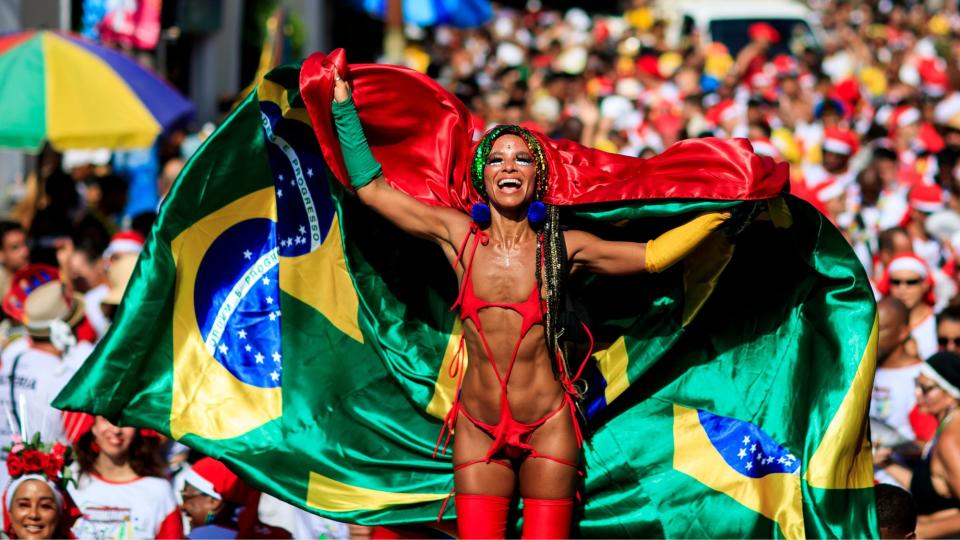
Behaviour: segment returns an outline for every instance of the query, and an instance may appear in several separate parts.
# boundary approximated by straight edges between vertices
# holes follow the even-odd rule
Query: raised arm
[[[348,85],[337,74],[335,84],[332,111],[350,181],[361,201],[372,208],[401,229],[416,236],[449,246],[454,243],[453,239],[468,229],[469,219],[466,215],[453,209],[429,206],[402,192],[391,187],[384,178],[381,166],[372,155],[351,97]]]
[[[566,231],[565,237],[572,272],[582,269],[595,273],[610,275],[626,275],[644,272],[657,273],[665,270],[685,257],[730,217],[728,213],[712,212],[701,215],[685,224],[668,231],[656,238],[645,243],[603,240],[589,233],[582,231]]]

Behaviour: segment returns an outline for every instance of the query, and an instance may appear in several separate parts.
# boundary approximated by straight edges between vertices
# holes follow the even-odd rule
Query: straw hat
[[[118,254],[117,257],[111,264],[107,271],[107,277],[109,284],[109,289],[107,294],[102,301],[103,304],[112,305],[119,305],[132,275],[139,257],[137,254],[130,253]]]
[[[3,311],[23,324],[32,337],[49,337],[51,328],[58,321],[63,322],[72,327],[80,323],[84,316],[83,299],[77,295],[69,293],[60,279],[58,270],[52,266],[41,264],[31,264],[18,271],[14,276],[9,290],[3,300]]]

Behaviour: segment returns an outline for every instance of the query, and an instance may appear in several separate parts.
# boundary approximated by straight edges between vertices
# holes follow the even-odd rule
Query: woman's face
[[[182,510],[190,520],[191,526],[195,528],[207,524],[208,517],[211,513],[215,514],[223,503],[201,492],[191,485],[187,483],[181,493],[182,503]]]
[[[495,140],[486,158],[483,175],[486,190],[492,205],[499,209],[518,209],[527,205],[533,200],[536,192],[536,167],[534,157],[524,140],[516,135],[508,134],[501,136]]]
[[[13,496],[10,511],[10,517],[15,537],[21,539],[49,539],[55,537],[59,518],[59,511],[57,502],[50,486],[39,480],[27,480],[18,486]]]
[[[929,290],[929,285],[925,279],[916,272],[908,270],[902,270],[890,273],[890,295],[900,300],[910,311],[921,303]]]
[[[918,408],[921,412],[937,416],[944,413],[957,405],[957,400],[949,395],[933,380],[921,374],[917,377],[915,390],[916,394]]]
[[[104,418],[97,416],[92,430],[95,442],[100,446],[101,452],[114,459],[120,458],[128,453],[131,444],[136,434],[136,428],[128,427],[117,427]]]

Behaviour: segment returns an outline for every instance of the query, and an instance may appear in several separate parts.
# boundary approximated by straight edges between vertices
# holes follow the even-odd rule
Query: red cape
[[[331,114],[334,68],[352,84],[353,96],[373,154],[381,164],[388,183],[425,203],[468,210],[479,199],[470,182],[469,168],[475,144],[469,111],[457,98],[427,76],[400,66],[372,64],[348,65],[342,48],[328,55],[318,52],[308,58],[301,69],[300,90],[328,166],[342,184],[349,186]],[[679,141],[654,158],[644,159],[608,153],[567,141],[555,141],[535,132],[547,155],[551,186],[543,202],[559,205],[574,205],[633,200],[670,199],[753,200],[775,197],[786,190],[789,177],[788,165],[754,153],[748,140],[707,138]]]

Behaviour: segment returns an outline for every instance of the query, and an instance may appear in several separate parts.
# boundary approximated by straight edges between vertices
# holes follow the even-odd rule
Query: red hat
[[[741,109],[733,100],[727,99],[719,102],[710,109],[707,112],[705,116],[707,121],[713,125],[718,126],[725,121],[733,118],[741,113]]]
[[[855,78],[850,77],[836,84],[830,91],[829,95],[834,98],[839,100],[851,108],[859,102],[861,98],[861,93],[859,85]]]
[[[932,58],[923,58],[918,61],[917,66],[917,70],[922,82],[924,92],[929,95],[937,97],[944,95],[948,88],[948,79],[944,63],[941,59],[936,57]]]
[[[908,199],[910,207],[916,210],[926,213],[933,213],[944,209],[943,191],[938,185],[921,182],[914,185],[910,191]]]
[[[945,142],[943,138],[931,124],[927,122],[921,123],[921,125],[917,135],[917,141],[919,142],[919,146],[928,152],[933,153],[939,153],[945,146]]]
[[[912,271],[918,274],[929,286],[928,292],[924,298],[924,301],[931,305],[935,303],[933,275],[925,261],[913,253],[906,253],[894,256],[890,263],[885,269],[880,279],[877,284],[877,289],[882,295],[887,296],[890,292],[890,275],[895,272],[902,271]]]
[[[748,37],[752,40],[765,40],[771,43],[779,43],[780,39],[780,34],[774,27],[767,23],[763,22],[758,22],[748,26]]]
[[[130,230],[125,230],[114,234],[108,246],[104,252],[103,256],[107,258],[120,253],[132,253],[139,254],[142,250],[145,243],[145,239],[140,233]]]
[[[637,61],[636,65],[638,70],[641,72],[660,79],[664,78],[660,70],[658,56],[648,54],[640,57]]]
[[[857,135],[852,131],[848,129],[835,127],[826,129],[824,135],[824,140],[822,146],[822,150],[828,152],[848,156],[856,154],[859,149],[859,141]]]
[[[921,120],[921,114],[919,110],[913,107],[907,106],[902,106],[895,109],[890,116],[890,123],[889,130],[891,133],[895,132],[897,128],[917,123]]]
[[[778,54],[772,61],[777,77],[791,77],[799,75],[799,65],[795,58],[786,54]]]
[[[820,203],[825,203],[844,194],[844,189],[842,185],[834,179],[832,179],[817,185],[813,190],[816,198]]]
[[[755,153],[762,156],[768,156],[777,159],[782,158],[779,151],[769,138],[764,137],[759,139],[751,139],[750,142]]]
[[[206,457],[196,462],[190,470],[185,473],[184,478],[186,482],[204,494],[219,500],[235,503],[246,503],[249,497],[250,490],[237,475],[232,472],[221,462],[212,458]]]

